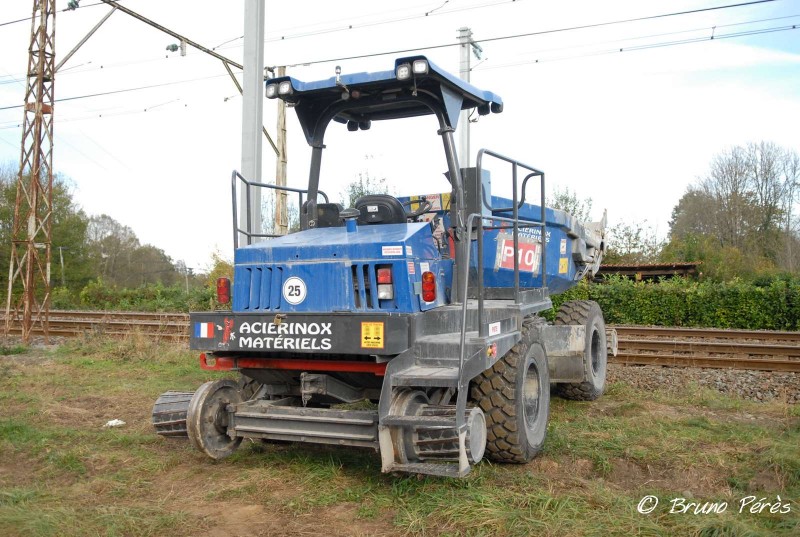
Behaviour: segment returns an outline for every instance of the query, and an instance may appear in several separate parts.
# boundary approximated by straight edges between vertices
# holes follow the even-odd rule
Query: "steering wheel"
[[[432,209],[432,204],[428,201],[424,199],[417,199],[413,200],[409,200],[402,203],[402,207],[409,207],[414,204],[420,204],[416,211],[408,212],[405,214],[406,218],[415,219],[424,214],[428,212]]]

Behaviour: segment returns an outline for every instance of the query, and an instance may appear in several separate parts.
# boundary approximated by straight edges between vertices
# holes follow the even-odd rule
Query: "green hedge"
[[[553,297],[554,309],[544,315],[552,320],[560,304],[567,300],[589,299],[597,301],[603,310],[606,323],[621,324],[782,330],[800,330],[800,279],[791,277],[750,283],[739,280],[727,282],[698,282],[676,278],[654,283],[637,282],[622,278],[610,278],[600,284],[583,282],[567,292]],[[214,289],[209,287],[190,288],[188,294],[183,286],[148,285],[135,289],[117,289],[99,281],[88,284],[81,292],[79,297],[73,297],[66,290],[56,289],[53,294],[53,307],[67,309],[77,307],[85,309],[141,311],[201,311],[215,308]]]
[[[147,285],[132,289],[121,289],[108,285],[101,281],[89,283],[81,292],[76,305],[82,309],[99,310],[181,312],[210,310],[215,306],[215,290],[209,287],[190,287],[188,293],[183,285],[165,286],[158,284]],[[58,304],[54,301],[54,307],[67,307],[68,303]]]
[[[800,330],[800,281],[791,278],[773,280],[762,285],[736,280],[728,282],[698,282],[675,278],[654,283],[638,282],[621,278],[612,278],[601,284],[582,283],[566,293],[553,297],[554,311],[547,314],[551,319],[559,305],[566,300],[588,299],[597,301],[603,310],[606,323],[621,324],[784,330]]]

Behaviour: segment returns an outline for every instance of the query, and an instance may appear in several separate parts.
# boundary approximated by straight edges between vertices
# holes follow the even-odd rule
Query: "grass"
[[[16,345],[8,346],[0,343],[0,356],[5,355],[14,355],[23,354],[28,351],[28,347],[21,345]]]
[[[0,360],[0,445],[0,535],[195,535],[209,530],[259,534],[312,532],[336,535],[472,535],[479,536],[680,535],[709,536],[796,535],[800,532],[800,414],[796,405],[751,403],[692,386],[668,392],[640,392],[624,384],[611,385],[606,395],[592,404],[553,399],[545,453],[528,465],[506,466],[483,462],[464,480],[381,474],[379,457],[372,451],[331,447],[247,442],[229,459],[213,462],[193,450],[188,442],[160,439],[150,430],[149,415],[154,398],[167,389],[190,390],[219,374],[201,371],[192,353],[136,335],[124,341],[97,339],[71,342],[52,351],[28,350],[22,362],[10,356]],[[721,514],[668,513],[670,502],[677,497],[698,503],[727,501],[731,507]],[[765,502],[789,502],[789,513],[739,513],[737,502],[751,494]],[[660,506],[648,516],[637,513],[636,506],[644,495],[656,495]],[[103,429],[102,424],[115,417],[128,422],[123,429]]]

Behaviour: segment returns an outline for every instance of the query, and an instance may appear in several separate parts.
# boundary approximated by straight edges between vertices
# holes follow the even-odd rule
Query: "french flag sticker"
[[[214,323],[201,323],[197,322],[199,323],[195,323],[194,332],[194,337],[199,338],[214,338]]]

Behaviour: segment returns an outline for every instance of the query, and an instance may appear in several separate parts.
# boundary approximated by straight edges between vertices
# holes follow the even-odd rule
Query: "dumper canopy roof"
[[[393,70],[368,73],[340,74],[330,78],[306,83],[291,77],[281,77],[267,81],[267,97],[281,99],[294,106],[308,143],[313,146],[321,145],[326,127],[331,120],[346,124],[351,131],[369,129],[373,120],[386,120],[434,114],[438,117],[441,127],[456,128],[460,110],[476,108],[480,115],[502,112],[502,98],[489,91],[483,91],[443,70],[422,55],[395,59]]]

